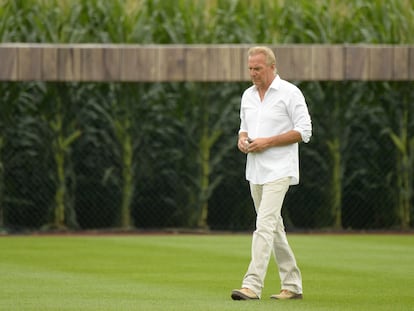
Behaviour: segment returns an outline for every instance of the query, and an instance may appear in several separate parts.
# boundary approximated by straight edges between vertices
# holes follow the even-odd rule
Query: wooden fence
[[[247,50],[251,45],[240,44],[206,45],[134,45],[112,44],[45,44],[5,43],[0,45],[0,81],[85,81],[106,82],[110,81],[133,82],[195,81],[200,82],[214,81],[218,82],[249,81],[247,66]],[[383,80],[406,81],[414,80],[414,45],[350,45],[278,45],[270,46],[276,52],[278,72],[284,79],[308,81],[315,80]]]

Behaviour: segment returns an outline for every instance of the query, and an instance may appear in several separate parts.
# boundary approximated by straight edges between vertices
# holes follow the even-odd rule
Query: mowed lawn
[[[355,311],[414,310],[414,235],[363,234],[359,235],[322,235],[290,234],[288,237],[302,271],[304,282],[304,299],[300,301],[278,301],[269,299],[270,295],[279,291],[279,278],[272,258],[261,301],[232,301],[230,297],[231,289],[239,287],[249,261],[251,236],[242,234],[182,235],[169,235],[55,236],[0,236],[0,310],[164,310],[190,311],[255,310],[351,310]]]

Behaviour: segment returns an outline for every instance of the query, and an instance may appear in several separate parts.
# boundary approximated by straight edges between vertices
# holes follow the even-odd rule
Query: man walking
[[[259,46],[248,50],[248,68],[253,84],[242,94],[240,113],[241,121],[238,142],[238,149],[247,155],[246,172],[246,178],[249,182],[251,194],[256,212],[256,229],[253,233],[251,255],[251,260],[242,282],[242,287],[232,291],[231,296],[233,300],[241,300],[260,299],[270,258],[273,252],[278,267],[281,284],[281,292],[270,297],[276,299],[302,299],[302,277],[294,255],[288,243],[281,213],[282,206],[285,195],[290,185],[299,184],[299,157],[298,146],[299,142],[309,142],[312,132],[311,120],[303,94],[296,86],[280,78],[277,73],[276,60],[274,53],[270,48]]]

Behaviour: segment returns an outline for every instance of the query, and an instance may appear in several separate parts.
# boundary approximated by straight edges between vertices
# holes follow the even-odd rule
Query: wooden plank
[[[287,46],[276,47],[276,59],[278,71],[282,73],[281,77],[287,80],[311,80],[312,76],[312,45],[285,45]]]
[[[393,46],[393,64],[392,69],[393,67],[392,79],[395,80],[408,80],[409,78],[409,65],[408,67],[409,59],[409,50],[408,46]]]
[[[185,78],[185,64],[184,59],[185,51],[183,46],[173,46],[171,47],[167,47],[159,50],[159,77],[160,81],[183,81]]]
[[[216,46],[208,49],[207,68],[207,81],[230,81],[231,68],[230,53],[228,46]]]
[[[81,58],[81,81],[104,81],[104,68],[103,53],[103,49],[96,46],[85,46],[85,48],[81,50],[80,56]]]
[[[240,71],[241,73],[240,80],[237,81],[249,81],[251,80],[248,68],[248,49],[251,47],[248,45],[241,45],[236,47],[240,50]],[[277,59],[277,54],[276,57]]]
[[[0,81],[125,81],[148,82],[179,81],[250,81],[247,67],[247,50],[252,45],[242,44],[201,45],[135,45],[109,44],[60,44],[56,45],[46,44],[8,43],[0,45]],[[398,80],[414,80],[414,45],[270,45],[276,54],[278,70],[282,78],[289,80],[306,80],[310,81],[327,80],[337,81],[342,80]]]
[[[120,49],[115,46],[111,45],[113,46],[105,46],[103,49],[103,81],[119,81],[121,76],[121,53]]]
[[[247,67],[247,52],[248,48],[247,47],[244,55],[242,48],[224,44],[213,47],[211,47],[207,50],[206,57],[207,61],[206,66],[206,73],[207,71],[206,80],[209,81],[217,81],[221,82],[238,81],[244,81],[249,78]]]
[[[41,72],[42,80],[47,81],[54,81],[58,80],[58,56],[57,47],[52,45],[48,46],[46,46],[42,48],[42,53]]]
[[[221,45],[219,50],[219,67],[223,70],[218,74],[222,76],[222,81],[226,82],[237,81],[241,81],[241,74],[242,74],[240,65],[241,61],[241,48],[236,48],[230,44]],[[244,66],[247,67],[247,65]]]
[[[229,79],[226,81],[249,81],[250,77],[248,67],[248,59],[247,52],[251,45],[228,45],[227,48],[229,49],[230,73]]]
[[[295,69],[293,79],[296,80],[312,80],[312,45],[302,45],[294,47],[293,51],[294,67]]]
[[[228,53],[229,70],[228,75],[225,81],[225,82],[232,81],[240,81],[241,77],[242,72],[241,74],[240,68],[241,69],[240,63],[241,63],[240,53],[240,49],[236,49],[231,45],[227,45],[223,47],[223,48],[227,49]]]
[[[206,81],[215,81],[219,78],[218,71],[219,71],[218,66],[218,52],[216,47],[210,47],[207,51],[207,56],[206,61],[207,59],[206,77]]]
[[[18,55],[17,50],[18,50],[16,46],[11,46],[7,45],[0,48],[0,81],[18,81]]]
[[[345,46],[345,73],[344,80],[369,80],[369,51],[366,46],[362,45],[357,46]]]
[[[235,79],[234,81],[250,81],[250,77],[249,70],[247,64],[248,59],[247,54],[249,47],[248,45],[242,46],[244,45],[236,45],[238,46],[233,46],[232,49],[231,56],[233,64],[234,67],[233,72]]]
[[[111,46],[105,45],[100,47],[89,46],[81,50],[81,81],[94,81],[98,82],[103,81],[120,81],[120,60],[121,54],[118,48]]]
[[[154,46],[130,45],[125,45],[121,47],[120,62],[121,66],[120,75],[120,81],[129,81],[158,82],[161,77],[159,71],[159,49]]]
[[[394,66],[393,57],[393,51],[392,47],[388,46],[379,45],[377,46],[371,46],[367,48],[369,51],[369,75],[368,80],[391,80],[393,77],[393,64]]]
[[[143,46],[137,50],[136,59],[137,69],[137,77],[136,81],[155,82],[159,82],[161,77],[160,78],[159,59],[159,53],[160,49],[154,46]]]
[[[409,80],[414,80],[414,46],[411,46],[409,49],[409,59],[408,63],[409,71]]]
[[[137,54],[137,48],[133,48],[132,46],[125,46],[121,47],[121,60],[120,77],[120,81],[136,81],[138,77],[139,67]]]
[[[338,81],[344,79],[344,51],[342,46],[336,45],[313,45],[312,48],[311,75],[312,73],[311,80],[334,80]]]
[[[196,80],[201,81],[207,81],[207,50],[208,50],[206,46],[185,46],[185,58],[184,62],[185,62],[184,68],[185,74],[185,81],[192,81]]]
[[[276,58],[276,64],[277,72],[283,80],[284,79],[290,79],[292,76],[291,70],[289,70],[290,65],[291,61],[290,49],[286,48],[287,47],[284,48],[280,46],[281,47],[272,48],[275,54]]]
[[[26,45],[17,49],[18,53],[18,75],[17,79],[20,81],[24,81],[41,80],[42,76],[41,73],[42,51],[39,46]]]
[[[57,51],[58,63],[57,65],[58,69],[58,78],[57,76],[58,81],[81,81],[81,60],[80,53],[81,49],[71,46],[59,46]]]

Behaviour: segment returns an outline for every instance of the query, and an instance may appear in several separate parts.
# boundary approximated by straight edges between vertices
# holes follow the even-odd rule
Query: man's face
[[[249,72],[252,82],[259,88],[267,88],[273,80],[274,76],[274,65],[270,65],[266,64],[266,58],[264,54],[260,53],[248,57],[248,64]]]

